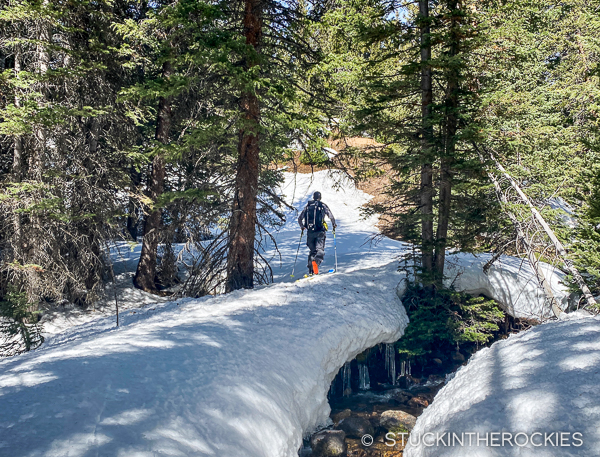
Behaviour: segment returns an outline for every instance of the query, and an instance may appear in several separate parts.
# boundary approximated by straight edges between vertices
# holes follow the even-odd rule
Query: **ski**
[[[316,277],[321,276],[327,274],[335,273],[336,271],[335,269],[331,269],[326,272],[321,273],[317,275],[318,274],[305,274],[303,277],[303,278],[296,279],[295,283],[296,282],[297,282],[304,279],[313,279]]]

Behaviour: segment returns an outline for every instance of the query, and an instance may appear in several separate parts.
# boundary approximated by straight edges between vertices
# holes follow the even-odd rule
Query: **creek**
[[[325,427],[304,440],[304,445],[299,453],[300,457],[346,456],[351,457],[398,457],[402,455],[403,446],[399,434],[404,432],[406,440],[417,418],[432,401],[437,393],[462,365],[466,363],[472,352],[456,349],[452,352],[429,358],[420,364],[401,359],[393,344],[380,344],[365,351],[342,367],[331,384],[328,399],[331,408],[330,421]],[[529,326],[508,316],[505,325],[494,337],[495,341]],[[333,441],[326,453],[317,442],[324,436]],[[366,435],[372,436],[372,442],[361,442],[361,438]],[[391,432],[396,440],[395,444],[385,435]],[[343,434],[336,430],[344,430]]]

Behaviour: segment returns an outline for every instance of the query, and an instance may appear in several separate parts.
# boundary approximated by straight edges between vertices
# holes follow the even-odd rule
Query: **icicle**
[[[392,385],[395,385],[396,381],[396,374],[395,353],[394,344],[386,344],[385,349],[386,347],[385,354],[385,366],[392,381]]]
[[[348,362],[344,364],[343,369],[343,396],[347,396],[350,395],[351,391],[351,366],[350,362]]]
[[[359,371],[359,389],[362,390],[366,390],[370,389],[370,380],[369,373],[367,365],[359,363],[358,365]]]
[[[330,388],[327,396],[328,400],[334,398],[335,394],[335,386],[336,384],[335,379],[330,386]]]

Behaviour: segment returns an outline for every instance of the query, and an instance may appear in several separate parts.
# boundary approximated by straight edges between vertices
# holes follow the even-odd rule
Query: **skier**
[[[325,214],[329,218],[332,224],[334,233],[337,225],[335,219],[327,205],[321,202],[321,193],[317,191],[313,195],[313,200],[310,200],[305,208],[299,215],[298,222],[301,227],[302,231],[307,230],[307,240],[306,244],[310,251],[308,258],[308,265],[309,274],[318,274],[319,265],[323,262],[325,251],[326,232],[328,228],[324,218]]]

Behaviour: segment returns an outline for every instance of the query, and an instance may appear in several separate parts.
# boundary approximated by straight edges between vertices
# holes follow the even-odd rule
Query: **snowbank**
[[[400,337],[408,320],[394,289],[400,280],[395,261],[386,265],[372,266],[354,272],[329,275],[210,298],[173,302],[122,315],[122,326],[116,330],[112,318],[77,327],[52,338],[44,348],[22,356],[0,361],[0,454],[10,456],[150,456],[159,455],[295,457],[304,433],[327,421],[330,410],[326,397],[331,383],[340,366],[360,352],[380,342],[393,342]]]
[[[568,319],[544,324],[508,338],[478,352],[437,395],[433,403],[418,419],[404,457],[498,457],[502,456],[541,457],[599,456],[600,449],[600,318],[579,318],[573,316]],[[447,432],[458,434],[479,433],[480,445],[475,445],[476,435],[472,435],[472,446],[468,446],[468,436],[462,446],[454,439],[455,446],[423,445],[422,437],[428,445]],[[498,433],[492,442],[491,432]],[[452,445],[445,434],[444,442]],[[489,445],[485,444],[486,432]],[[507,440],[512,433],[512,442]],[[434,434],[425,437],[426,432]],[[564,433],[557,438],[557,433]]]
[[[493,298],[499,302],[508,313],[514,317],[541,320],[553,316],[550,306],[545,300],[544,294],[538,283],[534,273],[527,260],[502,255],[490,268],[487,275],[483,271],[483,267],[491,258],[491,254],[477,254],[455,253],[447,256],[446,274],[448,278],[448,284],[453,283],[456,289],[475,295],[482,294]],[[563,310],[567,308],[571,296],[563,283],[565,275],[558,269],[544,263],[539,263],[548,281],[559,304]]]

